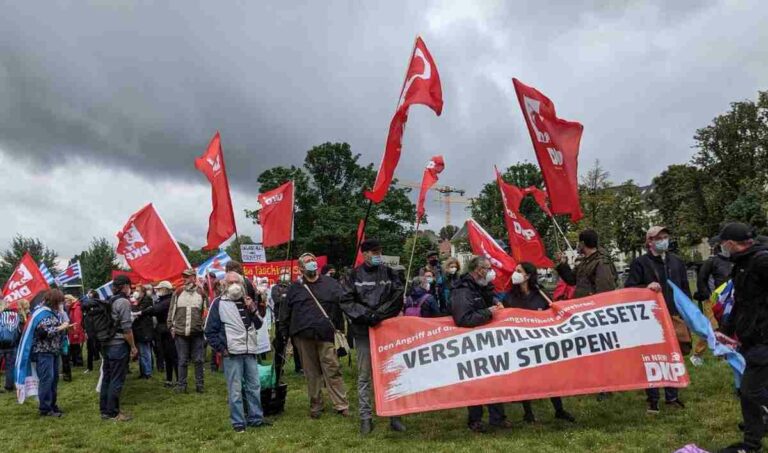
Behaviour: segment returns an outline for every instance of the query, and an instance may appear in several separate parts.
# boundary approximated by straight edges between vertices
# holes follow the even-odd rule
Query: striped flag
[[[40,261],[38,266],[48,285],[53,285],[56,281],[54,277],[50,271],[47,267],[44,262]]]
[[[56,277],[56,281],[60,286],[73,281],[78,280],[82,281],[82,275],[81,266],[79,260],[66,268],[61,274]]]
[[[231,261],[231,258],[226,251],[221,251],[221,252],[199,265],[197,269],[197,277],[203,280],[209,272],[215,273],[217,279],[223,279],[225,272],[225,266],[227,262]]]
[[[94,290],[98,293],[98,294],[101,300],[106,300],[110,298],[113,294],[112,287],[113,281],[109,281],[109,282],[102,286]]]

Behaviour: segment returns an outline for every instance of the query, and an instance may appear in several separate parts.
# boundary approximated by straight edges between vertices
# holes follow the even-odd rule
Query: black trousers
[[[669,387],[671,388],[664,388],[665,397],[665,401],[670,402],[677,400],[679,393],[679,389]],[[647,400],[649,402],[659,402],[660,398],[660,392],[659,388],[651,388],[646,390]]]
[[[295,341],[291,337],[291,342],[293,346],[293,351],[294,371],[299,373],[302,369],[302,366],[300,356]],[[274,346],[276,351],[280,351],[283,355],[282,360],[284,363],[285,351],[287,344],[283,338],[279,334],[275,338],[275,342]],[[276,331],[279,331],[279,323],[276,326]]]
[[[168,331],[158,334],[158,340],[159,345],[158,347],[162,355],[162,359],[165,366],[166,380],[168,382],[174,382],[173,376],[176,375],[176,381],[178,381],[178,365],[177,352],[174,340],[173,339]]]
[[[744,352],[746,366],[740,391],[741,406],[744,423],[744,443],[757,448],[761,447],[762,439],[766,432],[766,423],[768,419],[768,346],[756,346],[753,350]]]
[[[489,424],[496,425],[503,423],[506,419],[504,405],[500,403],[494,404],[487,405],[489,416]],[[482,421],[483,413],[483,406],[472,406],[468,408],[468,424]]]
[[[70,357],[72,366],[77,367],[82,367],[83,365],[82,348],[82,344],[70,344]]]
[[[550,400],[556,413],[563,412],[563,405],[561,397],[554,397],[550,399]],[[525,414],[532,414],[532,408],[531,401],[523,401],[522,403]]]
[[[95,338],[88,337],[87,342],[87,370],[93,371],[93,365],[94,361],[100,359],[100,346]]]

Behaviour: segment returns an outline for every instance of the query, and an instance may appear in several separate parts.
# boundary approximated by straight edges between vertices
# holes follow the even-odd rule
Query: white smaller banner
[[[260,244],[241,244],[241,255],[243,263],[266,263],[266,254],[264,246]]]

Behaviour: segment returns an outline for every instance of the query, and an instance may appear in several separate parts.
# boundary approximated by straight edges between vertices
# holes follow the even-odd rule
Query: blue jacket
[[[257,331],[263,324],[262,318],[255,312],[250,312],[242,307],[242,302],[237,302],[224,298],[216,298],[210,308],[205,323],[204,331],[205,337],[212,349],[218,352],[226,352],[231,355],[248,354],[256,354],[257,348]]]

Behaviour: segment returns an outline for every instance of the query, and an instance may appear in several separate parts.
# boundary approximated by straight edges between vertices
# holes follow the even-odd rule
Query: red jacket
[[[76,324],[73,328],[69,330],[68,336],[70,344],[82,344],[86,342],[86,337],[83,325],[83,316],[81,302],[79,301],[74,301],[70,307],[68,315],[70,320],[70,324]]]

